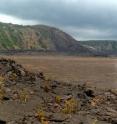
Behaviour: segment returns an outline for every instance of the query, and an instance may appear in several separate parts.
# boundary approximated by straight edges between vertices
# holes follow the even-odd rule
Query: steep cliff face
[[[85,53],[91,53],[90,49],[87,49],[89,48],[83,46],[77,41],[71,37],[71,36],[64,32],[58,29],[51,27],[42,25],[28,26],[15,25],[11,24],[0,23],[0,50],[42,50],[46,51],[47,50],[51,51],[64,52],[68,52]]]
[[[100,51],[107,52],[117,52],[117,41],[115,40],[92,40],[88,41],[81,41],[80,44],[84,45],[86,48],[86,46],[91,47],[96,50],[102,52]]]

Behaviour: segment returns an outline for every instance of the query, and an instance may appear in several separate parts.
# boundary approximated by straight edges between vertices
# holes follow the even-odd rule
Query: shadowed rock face
[[[2,59],[4,58],[0,59],[0,75],[4,77],[6,79],[4,80],[10,83],[10,85],[17,83],[15,82],[23,82],[21,83],[25,82],[26,83],[27,81],[30,82],[36,81],[38,78],[38,80],[40,79],[44,79],[44,76],[42,72],[34,73],[32,73],[28,71],[24,68],[23,69],[22,65],[18,64],[14,61],[10,59]]]
[[[89,48],[90,47],[92,49],[94,49],[101,52],[106,53],[109,55],[117,55],[117,41],[115,40],[90,40],[88,41],[81,41],[80,44],[84,45],[84,46]]]
[[[0,50],[37,50],[48,51],[65,52],[73,52],[81,54],[84,53],[86,54],[89,53],[91,54],[93,52],[88,48],[83,46],[77,41],[71,37],[71,36],[60,30],[52,27],[42,25],[30,26],[23,26],[10,24],[0,23]]]

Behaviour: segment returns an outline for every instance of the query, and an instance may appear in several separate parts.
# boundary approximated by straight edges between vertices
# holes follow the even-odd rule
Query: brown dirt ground
[[[99,58],[93,57],[81,57],[63,56],[10,56],[10,58],[14,59],[19,63],[23,65],[29,70],[34,71],[41,71],[45,73],[49,78],[61,81],[76,83],[77,81],[80,82],[85,82],[91,85],[93,85],[100,88],[117,88],[117,58],[103,58],[97,57]]]
[[[84,81],[84,85],[78,85],[73,83],[74,85],[62,82],[52,80],[48,80],[42,73],[33,73],[28,71],[20,65],[13,60],[1,59],[0,62],[1,85],[0,90],[0,124],[117,124],[117,89],[100,89],[93,87],[89,87]],[[34,60],[31,57],[30,59],[36,62],[36,57]],[[15,57],[14,59],[20,60],[20,56],[18,59]],[[85,58],[82,59],[86,61]],[[39,61],[39,57],[37,60]],[[53,58],[54,60],[57,58]],[[91,59],[93,58],[88,58]]]
[[[41,71],[45,73],[49,78],[62,81],[75,83],[78,81],[85,82],[89,84],[94,85],[97,87],[110,88],[110,87],[113,88],[117,87],[117,58],[107,58],[85,57],[81,57],[63,56],[10,56],[9,58],[15,59],[18,63],[22,64],[27,69],[35,72],[36,71]]]

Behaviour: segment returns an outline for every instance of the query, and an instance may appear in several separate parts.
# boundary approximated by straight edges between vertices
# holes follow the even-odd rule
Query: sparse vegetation
[[[2,100],[3,99],[5,95],[4,84],[5,78],[2,76],[0,76],[0,100]]]
[[[36,111],[36,117],[41,123],[42,124],[49,124],[49,122],[46,116],[45,112],[42,107],[38,107]]]
[[[50,80],[49,79],[45,79],[43,82],[43,86],[42,87],[45,92],[49,92],[51,89],[50,84]]]
[[[12,73],[9,77],[9,78],[11,81],[15,81],[17,77],[16,73]]]
[[[97,124],[98,120],[96,119],[95,119],[92,124]]]
[[[2,113],[2,116],[6,118],[6,120],[9,118],[14,121],[13,124],[23,124],[34,123],[48,124],[53,123],[57,124],[59,123],[76,124],[77,121],[80,121],[77,123],[84,123],[88,120],[87,119],[85,116],[86,121],[84,121],[84,115],[88,115],[91,124],[96,124],[101,121],[107,122],[111,123],[116,122],[116,103],[117,105],[116,96],[116,90],[105,90],[99,89],[101,90],[91,87],[87,87],[89,86],[85,84],[83,85],[74,85],[63,82],[58,81],[48,80],[45,75],[38,73],[32,73],[28,71],[20,65],[11,60],[2,59],[1,61],[0,59],[1,75],[0,80],[1,84],[0,91],[0,100],[2,101],[0,104],[0,116]],[[38,105],[39,105],[36,109],[34,107]],[[98,118],[98,122],[97,119],[92,119],[94,118]],[[16,120],[18,116],[19,120]],[[15,72],[16,75],[12,74]],[[14,78],[11,79],[10,76]],[[22,104],[22,103],[26,103],[27,104]],[[41,89],[43,88],[44,90]]]
[[[49,124],[49,121],[48,123],[47,119],[45,115],[45,112],[43,111],[38,111],[37,113],[37,117],[41,123],[42,124]]]
[[[68,34],[65,33],[59,29],[47,26],[42,25],[38,25],[38,28],[37,28],[34,26],[22,26],[10,24],[0,23],[0,49],[3,50],[18,50],[25,51],[24,54],[26,51],[27,50],[35,52],[35,50],[39,50],[44,52],[44,53],[49,51],[50,52],[54,51],[57,52],[66,52],[68,55],[71,51],[72,55],[73,53],[76,54],[85,53],[86,50],[89,54],[93,55],[94,54],[87,49],[89,48],[85,48],[85,46],[80,45],[76,42],[79,42],[77,41]],[[16,52],[14,53],[13,51],[14,55]],[[81,49],[83,50],[80,50]]]
[[[0,100],[4,100],[3,99],[5,95],[5,91],[1,86],[0,89]]]
[[[0,87],[4,85],[5,78],[2,76],[0,76]]]
[[[76,99],[72,98],[67,100],[66,100],[63,107],[62,112],[66,114],[69,114],[76,113],[78,109],[78,101]]]
[[[19,98],[21,102],[26,103],[27,102],[29,98],[29,94],[27,90],[26,89],[22,89],[19,93]]]
[[[58,95],[59,96],[55,96],[55,102],[58,104],[62,103],[61,102],[62,97]]]

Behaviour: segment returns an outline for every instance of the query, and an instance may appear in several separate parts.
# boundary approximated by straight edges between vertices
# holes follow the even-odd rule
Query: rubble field
[[[117,124],[117,89],[105,89],[107,90],[97,88],[92,86],[93,87],[89,86],[84,82],[85,83],[81,85],[82,84],[74,85],[76,84],[62,82],[49,79],[45,76],[44,76],[43,72],[33,73],[28,71],[21,65],[16,63],[14,60],[1,58],[0,61],[0,124]]]

